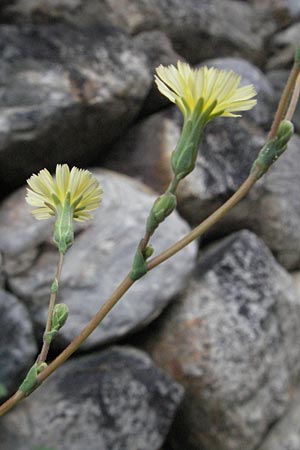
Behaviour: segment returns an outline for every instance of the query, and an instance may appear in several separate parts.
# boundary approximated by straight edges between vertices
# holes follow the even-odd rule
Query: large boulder
[[[119,174],[102,170],[94,172],[105,190],[103,203],[94,215],[94,220],[79,227],[74,245],[66,254],[58,297],[58,301],[67,303],[70,309],[69,319],[56,340],[59,345],[64,345],[74,338],[109,296],[130,270],[137,245],[145,231],[145,222],[155,197],[152,192],[143,185]],[[44,327],[49,296],[49,290],[53,279],[58,258],[58,252],[51,242],[53,224],[49,221],[36,221],[29,213],[29,209],[24,200],[25,191],[22,189],[4,202],[0,211],[0,248],[3,252],[4,266],[10,289],[18,295],[29,307],[37,330],[41,333]],[[83,347],[87,349],[119,338],[136,329],[143,327],[156,317],[164,308],[185,286],[195,263],[196,244],[192,244],[158,269],[150,273],[130,290],[95,331]],[[189,226],[174,212],[159,229],[152,240],[156,255],[189,231]]]
[[[241,231],[216,244],[201,256],[195,276],[184,295],[164,313],[142,344],[151,354],[157,364],[186,387],[186,395],[175,424],[171,440],[174,450],[191,449],[220,450],[254,450],[260,444],[271,424],[282,416],[288,406],[291,393],[299,375],[300,365],[300,302],[295,293],[291,277],[276,261],[262,241],[249,231]]]
[[[124,34],[116,29],[101,26],[80,30],[65,24],[29,26],[0,25],[0,44],[2,59],[0,70],[0,96],[1,102],[0,125],[0,174],[2,194],[21,184],[32,172],[45,167],[52,168],[58,162],[85,164],[97,160],[99,156],[133,119],[139,111],[151,85],[152,80],[145,57]]]
[[[176,410],[183,394],[182,387],[153,365],[149,357],[137,350],[129,347],[116,347],[97,354],[74,359],[63,366],[46,384],[0,421],[1,447],[6,450],[16,450],[46,448],[65,450],[133,450],[159,450],[168,432]]]

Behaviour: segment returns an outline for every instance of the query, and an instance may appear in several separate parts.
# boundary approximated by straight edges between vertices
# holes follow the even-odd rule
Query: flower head
[[[160,92],[179,107],[186,119],[193,114],[201,99],[200,107],[201,113],[209,112],[206,122],[212,118],[217,116],[230,117],[240,117],[233,112],[251,110],[257,101],[252,98],[257,94],[254,87],[250,85],[239,87],[241,77],[232,71],[220,70],[214,68],[202,67],[197,69],[193,69],[186,63],[178,61],[177,66],[171,65],[166,67],[161,65],[156,69],[156,73],[155,80]]]
[[[36,219],[40,220],[48,218],[52,216],[58,216],[60,212],[68,201],[72,214],[73,219],[80,221],[86,221],[93,217],[88,213],[94,210],[100,205],[102,198],[102,189],[94,176],[87,170],[79,169],[75,167],[70,170],[67,164],[62,165],[58,164],[56,168],[55,180],[51,175],[47,169],[43,169],[36,175],[32,175],[27,181],[28,184],[26,200],[29,204],[36,207],[32,212]]]

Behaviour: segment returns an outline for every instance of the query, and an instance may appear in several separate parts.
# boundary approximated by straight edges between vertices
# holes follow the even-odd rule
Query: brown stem
[[[49,305],[46,325],[44,335],[44,339],[42,348],[39,356],[37,362],[40,363],[45,362],[47,358],[50,346],[50,344],[46,341],[45,337],[46,333],[50,332],[51,328],[53,312],[56,300],[57,290],[55,292],[51,292],[49,303]],[[60,253],[59,260],[54,280],[58,287],[59,284],[61,273],[64,255],[63,253]]]
[[[25,396],[24,392],[23,392],[19,390],[9,398],[6,402],[1,405],[0,410],[0,416],[3,416],[22,400]]]
[[[299,74],[299,68],[295,61],[289,76],[289,77],[279,102],[277,110],[268,136],[268,140],[272,139],[276,136],[280,123],[282,120],[286,111],[288,103],[295,85],[297,78]]]
[[[220,207],[212,214],[200,224],[193,230],[180,240],[156,257],[151,259],[148,263],[148,271],[165,261],[178,252],[190,243],[199,237],[204,233],[212,226],[216,223],[234,207],[249,191],[258,179],[259,170],[257,169],[251,173],[245,181],[235,193]]]
[[[287,111],[285,117],[286,120],[291,120],[295,112],[299,98],[300,92],[300,75],[298,74],[295,85],[291,100]]]

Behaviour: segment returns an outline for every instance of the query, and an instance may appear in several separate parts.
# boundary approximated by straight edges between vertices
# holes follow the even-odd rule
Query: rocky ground
[[[0,195],[0,394],[3,399],[15,390],[37,355],[45,321],[49,291],[58,256],[52,243],[52,223],[35,221],[24,201],[26,177],[45,167],[52,171],[58,163],[90,167],[104,188],[104,201],[92,222],[77,227],[75,244],[66,255],[59,298],[70,306],[70,318],[54,343],[52,357],[69,343],[93,315],[128,271],[154,197],[164,190],[170,179],[169,158],[180,134],[181,116],[157,91],[152,80],[156,66],[183,60],[195,65],[211,65],[240,72],[244,84],[253,83],[258,93],[258,106],[238,120],[218,119],[208,126],[194,172],[183,181],[178,192],[178,209],[159,229],[153,240],[156,254],[180,238],[226,200],[245,179],[270,127],[275,106],[292,64],[294,48],[300,41],[300,0],[74,0],[7,0],[0,3]],[[0,421],[0,450],[299,450],[300,300],[300,139],[296,132],[286,153],[238,206],[201,239],[135,284],[74,357],[41,388]],[[296,131],[300,129],[300,114],[295,115]]]

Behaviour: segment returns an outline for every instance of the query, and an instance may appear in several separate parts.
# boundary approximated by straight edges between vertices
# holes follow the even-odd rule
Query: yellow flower
[[[86,221],[93,217],[88,213],[94,210],[100,205],[102,198],[102,189],[95,177],[87,170],[80,169],[73,167],[71,172],[67,164],[59,165],[56,166],[56,175],[54,179],[47,169],[43,169],[36,175],[32,175],[27,181],[28,184],[26,200],[29,204],[36,207],[32,212],[36,219],[41,220],[58,215],[68,201],[72,212],[73,219],[80,221]]]
[[[240,117],[233,112],[252,109],[256,102],[253,98],[256,94],[254,87],[250,85],[239,87],[241,77],[232,71],[219,70],[215,68],[202,67],[197,69],[193,69],[186,63],[178,61],[177,66],[171,65],[167,67],[160,65],[156,70],[155,80],[160,92],[179,107],[185,118],[191,117],[201,98],[203,102],[200,106],[201,113],[205,113],[208,108],[212,108],[206,121],[207,122],[212,118],[217,116],[230,117]]]

